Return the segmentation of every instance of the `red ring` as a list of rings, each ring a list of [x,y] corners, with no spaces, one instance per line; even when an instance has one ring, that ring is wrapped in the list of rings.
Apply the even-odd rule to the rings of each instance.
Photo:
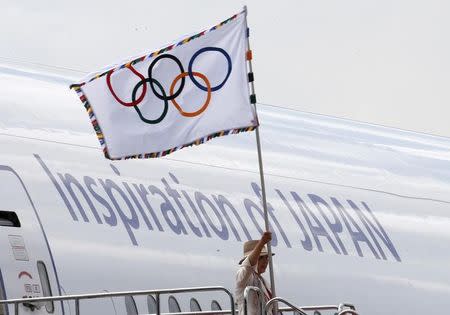
[[[147,89],[147,84],[143,84],[143,91],[139,98],[133,102],[125,102],[120,99],[119,98],[114,91],[112,87],[110,78],[113,72],[113,71],[108,73],[106,77],[107,85],[111,93],[116,100],[121,104],[128,107],[135,106],[139,104],[143,99],[146,93]],[[130,65],[126,67],[129,69],[143,81],[145,80],[144,76],[141,74]]]

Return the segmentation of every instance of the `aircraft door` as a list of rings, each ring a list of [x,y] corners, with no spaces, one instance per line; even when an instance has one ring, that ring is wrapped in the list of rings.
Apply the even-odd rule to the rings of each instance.
[[[47,240],[33,203],[23,182],[19,176],[12,168],[0,165],[0,293],[4,294],[3,298],[10,299],[26,297],[37,297],[59,295],[59,289],[57,277]],[[63,314],[62,304],[49,302],[48,303],[20,305],[19,313],[34,314],[38,315],[45,314]],[[0,311],[0,314],[14,314],[12,305]]]

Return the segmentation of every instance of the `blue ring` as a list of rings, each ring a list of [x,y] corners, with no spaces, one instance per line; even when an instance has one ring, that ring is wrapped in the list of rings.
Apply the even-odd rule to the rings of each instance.
[[[189,63],[188,69],[188,73],[190,78],[195,85],[200,89],[204,91],[207,91],[207,87],[204,86],[199,83],[194,77],[192,73],[192,67],[195,59],[202,53],[208,51],[217,51],[223,54],[226,58],[228,62],[228,71],[226,76],[222,83],[214,87],[211,87],[211,91],[216,91],[223,87],[224,83],[225,84],[229,77],[232,69],[232,64],[231,59],[227,52],[224,50],[220,48],[214,47],[204,47],[196,52],[192,57]]]

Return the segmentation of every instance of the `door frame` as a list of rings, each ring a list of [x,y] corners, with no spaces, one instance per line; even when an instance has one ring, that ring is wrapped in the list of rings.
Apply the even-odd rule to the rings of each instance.
[[[51,249],[49,245],[48,239],[43,227],[41,220],[36,209],[29,193],[23,181],[19,175],[12,167],[5,165],[0,165],[0,171],[11,172],[18,180],[25,192],[35,214],[45,241],[45,244],[47,248],[55,277],[57,287],[57,291],[60,296],[62,295],[61,288],[57,271],[53,256]],[[2,277],[0,271],[0,286],[1,284],[6,298],[6,293]],[[61,305],[62,315],[65,315],[64,305],[62,300]]]
[[[0,294],[0,298],[2,298],[2,294],[5,300],[7,300],[6,290],[5,289],[4,282],[1,270],[0,268]],[[4,304],[3,306],[6,311],[5,314],[8,315],[9,315],[9,308],[7,304]],[[0,307],[2,307],[1,305]]]

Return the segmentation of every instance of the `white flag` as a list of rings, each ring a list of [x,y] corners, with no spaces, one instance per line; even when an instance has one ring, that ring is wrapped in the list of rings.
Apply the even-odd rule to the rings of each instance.
[[[254,106],[250,104],[247,65],[247,28],[245,10],[210,29],[186,38],[162,49],[131,60],[124,64],[113,67],[96,75],[91,75],[83,81],[73,85],[88,112],[106,157],[112,159],[159,157],[189,145],[198,144],[217,136],[253,130],[258,124]]]

